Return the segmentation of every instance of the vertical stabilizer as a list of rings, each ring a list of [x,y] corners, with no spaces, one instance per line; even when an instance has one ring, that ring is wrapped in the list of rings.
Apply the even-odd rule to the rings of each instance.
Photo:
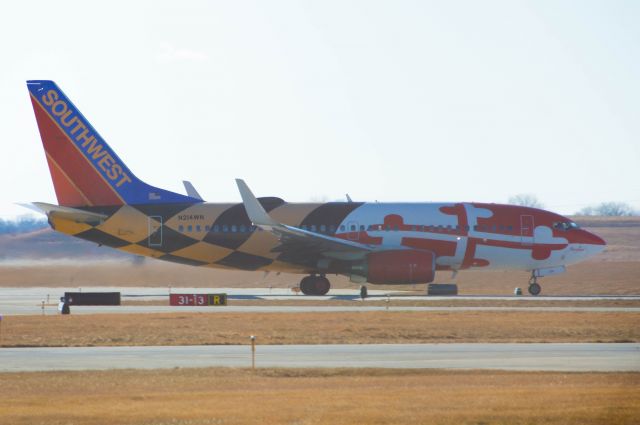
[[[195,203],[201,200],[151,186],[138,179],[53,81],[43,80],[31,80],[27,84],[59,204],[70,207],[136,204],[178,203]]]

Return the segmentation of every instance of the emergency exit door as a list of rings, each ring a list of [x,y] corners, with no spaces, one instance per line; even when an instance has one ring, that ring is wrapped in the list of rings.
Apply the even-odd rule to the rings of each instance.
[[[148,247],[158,247],[162,246],[163,239],[162,228],[162,216],[149,216],[148,219]]]

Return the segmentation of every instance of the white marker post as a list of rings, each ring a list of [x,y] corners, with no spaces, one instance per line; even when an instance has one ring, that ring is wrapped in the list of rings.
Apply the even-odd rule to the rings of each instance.
[[[255,370],[255,355],[256,349],[255,345],[256,337],[253,335],[251,335],[250,338],[251,342],[252,358],[252,370]]]
[[[1,326],[2,324],[2,315],[0,315],[0,346],[1,348],[1,344],[2,330],[1,332],[2,326]]]

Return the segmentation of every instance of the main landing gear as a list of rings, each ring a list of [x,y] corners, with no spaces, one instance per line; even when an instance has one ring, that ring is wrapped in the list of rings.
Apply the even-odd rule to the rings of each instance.
[[[330,287],[330,283],[328,279],[323,275],[311,275],[303,278],[301,281],[299,286],[302,293],[306,295],[326,295],[329,291]]]
[[[368,295],[368,291],[366,286],[362,285],[360,289],[360,296],[363,301]]]
[[[531,277],[529,281],[529,285],[528,290],[531,295],[535,296],[539,295],[541,291],[541,287],[537,282],[537,278],[535,274],[535,271],[532,271],[532,273]]]

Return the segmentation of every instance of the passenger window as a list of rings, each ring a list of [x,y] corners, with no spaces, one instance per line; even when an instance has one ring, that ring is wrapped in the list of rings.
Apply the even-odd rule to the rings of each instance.
[[[320,224],[320,230],[322,233],[326,233],[326,225],[322,224],[321,226]]]
[[[336,230],[336,229],[335,225],[330,225],[329,228],[329,232],[332,234],[334,234]]]
[[[245,225],[241,225],[239,226],[239,230],[241,233],[245,233],[246,231],[246,227]]]
[[[316,225],[312,225],[311,224],[310,229],[312,232],[316,232]]]
[[[214,225],[213,227],[213,231],[217,233],[217,231],[218,233],[220,229],[218,225]]]
[[[188,225],[188,232],[192,232],[192,225]]]
[[[222,225],[222,232],[225,233],[229,231],[229,229],[228,225]]]
[[[507,230],[510,232],[514,231],[513,230],[513,226],[509,225],[508,227],[507,225]]]
[[[352,231],[352,232],[356,230],[356,226],[354,225],[350,225],[350,231]]]
[[[196,225],[196,232],[201,232],[201,225]]]
[[[205,225],[205,231],[208,232],[210,231],[210,227],[209,225]]]
[[[232,225],[231,228],[231,232],[235,233],[237,231],[237,227],[236,225]]]
[[[179,225],[178,230],[180,231],[178,232],[182,232],[184,231],[184,227],[183,225]]]
[[[340,226],[340,231],[343,232],[344,232],[345,228],[345,226],[343,225]]]
[[[360,225],[360,231],[364,231],[365,230],[365,226],[364,225]]]

